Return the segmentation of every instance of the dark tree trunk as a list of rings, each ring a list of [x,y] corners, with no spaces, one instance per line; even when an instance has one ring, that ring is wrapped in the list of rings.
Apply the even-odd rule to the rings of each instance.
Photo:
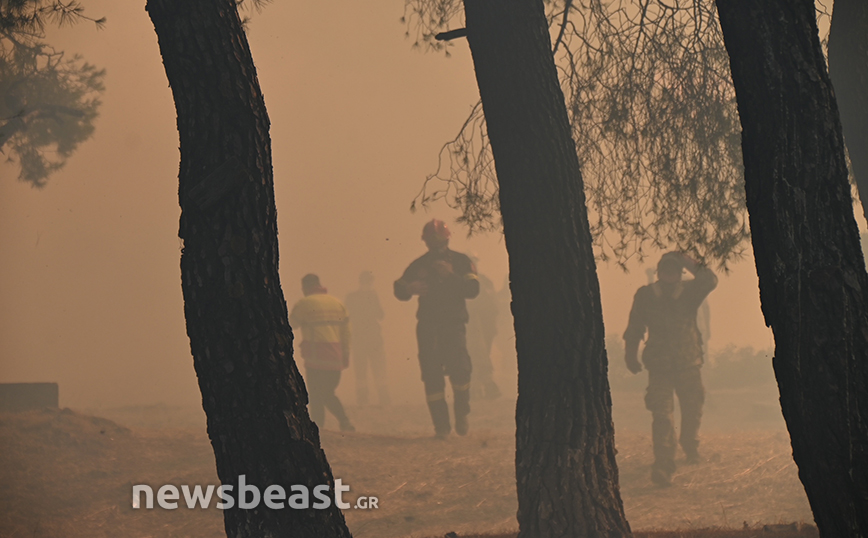
[[[868,0],[835,0],[829,39],[829,70],[834,85],[836,98],[840,112],[844,136],[864,213],[868,219]]]
[[[868,537],[868,312],[866,297],[868,285],[848,182],[841,128],[831,85],[820,46],[812,0],[716,0],[734,80],[742,126],[747,202],[765,323],[773,328],[776,345],[774,363],[782,409],[792,439],[793,453],[822,537]]]
[[[179,197],[182,210],[179,236],[185,241],[180,263],[187,327],[220,481],[235,486],[233,494],[238,500],[238,476],[243,475],[262,492],[270,484],[282,485],[289,494],[289,486],[329,484],[333,492],[332,474],[320,445],[318,431],[308,418],[306,390],[292,358],[292,335],[287,319],[287,311],[278,276],[278,250],[268,118],[248,46],[233,0],[149,0],[146,7],[154,24],[177,111],[181,156]],[[229,537],[350,537],[341,512],[333,505],[327,510],[270,509],[261,504],[257,509],[240,509],[236,507],[225,512],[225,528]]]
[[[506,246],[508,251],[519,370],[517,417],[516,469],[521,537],[621,537],[630,535],[619,492],[600,296],[579,164],[551,51],[551,42],[541,0],[465,0],[467,32],[497,171]]]

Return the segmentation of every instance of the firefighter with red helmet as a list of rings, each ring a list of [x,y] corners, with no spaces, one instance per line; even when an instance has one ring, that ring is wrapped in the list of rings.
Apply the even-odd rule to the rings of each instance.
[[[428,405],[437,438],[445,438],[451,431],[450,417],[445,397],[445,376],[449,376],[454,398],[455,432],[465,436],[469,430],[471,360],[466,347],[466,324],[469,318],[465,300],[478,296],[479,284],[475,268],[468,256],[449,249],[448,244],[451,233],[444,221],[434,219],[424,225],[422,237],[429,251],[412,262],[394,285],[394,294],[399,300],[406,301],[418,295],[417,327],[418,357]]]

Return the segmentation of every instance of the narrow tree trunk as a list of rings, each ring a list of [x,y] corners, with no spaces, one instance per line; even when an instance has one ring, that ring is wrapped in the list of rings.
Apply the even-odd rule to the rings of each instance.
[[[839,119],[818,36],[812,0],[716,0],[734,80],[742,126],[747,201],[764,317],[775,336],[774,367],[780,390],[782,410],[791,434],[793,453],[822,537],[868,537],[868,309],[866,302],[868,282],[854,218]]]
[[[239,474],[263,492],[268,485],[280,485],[290,494],[290,486],[329,484],[333,491],[332,475],[320,444],[317,430],[307,416],[305,388],[292,358],[292,335],[287,319],[287,309],[279,282],[277,235],[268,118],[247,42],[233,0],[149,0],[146,7],[154,24],[177,111],[181,156],[179,196],[182,210],[180,236],[184,242],[181,266],[187,328],[220,481],[234,486],[235,508],[224,512],[227,536],[234,537],[290,536],[317,538],[350,536],[341,513],[334,505],[325,510],[271,509],[262,504],[256,509],[238,509]]]
[[[846,143],[864,214],[868,219],[868,0],[835,0],[829,38],[829,69],[835,90],[835,95],[841,115],[844,137]]]
[[[506,246],[508,251],[519,370],[519,391],[517,409],[516,471],[519,506],[520,537],[621,537],[630,535],[619,492],[600,296],[579,164],[552,55],[548,29],[541,0],[465,0],[467,32],[497,171]]]

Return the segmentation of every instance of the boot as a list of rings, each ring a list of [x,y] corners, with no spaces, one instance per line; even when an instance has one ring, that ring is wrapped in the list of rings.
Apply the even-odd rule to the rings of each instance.
[[[684,450],[686,457],[686,463],[689,465],[693,465],[701,463],[704,461],[697,449],[686,449]]]
[[[455,419],[455,430],[458,435],[463,436],[467,435],[469,431],[469,424],[468,417],[465,413],[464,415],[456,414]]]
[[[676,469],[674,458],[669,455],[667,450],[667,454],[656,457],[653,466],[652,464],[651,478],[652,482],[658,487],[668,487],[672,485],[671,479]]]
[[[470,384],[457,387],[453,385],[455,423],[455,430],[457,434],[462,436],[467,435],[469,428],[468,415],[470,411]]]
[[[666,470],[659,467],[653,467],[651,474],[651,479],[654,484],[658,487],[664,488],[672,486],[671,479],[672,474]]]
[[[447,404],[441,393],[440,398],[432,401],[428,400],[428,405],[435,431],[435,437],[442,439],[447,437],[451,431],[449,412]]]

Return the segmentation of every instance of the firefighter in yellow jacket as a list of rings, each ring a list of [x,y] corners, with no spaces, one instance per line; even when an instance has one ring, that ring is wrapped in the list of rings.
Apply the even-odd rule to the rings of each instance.
[[[301,328],[302,340],[300,347],[305,367],[305,378],[309,399],[309,411],[311,418],[321,429],[324,425],[325,411],[327,408],[338,420],[341,431],[355,431],[335,391],[340,381],[341,371],[349,367],[350,333],[349,320],[346,309],[340,301],[327,293],[326,289],[321,286],[318,275],[308,274],[302,278],[302,290],[305,296],[294,305],[290,317],[290,325],[295,329]]]
[[[640,288],[635,295],[628,326],[624,334],[626,366],[631,372],[638,373],[642,368],[638,358],[639,343],[648,331],[642,359],[650,375],[645,400],[646,408],[652,412],[652,434],[655,460],[652,469],[651,479],[657,486],[669,486],[675,469],[676,441],[673,421],[674,394],[677,394],[681,410],[681,427],[680,442],[688,463],[700,462],[698,436],[704,400],[704,392],[700,371],[703,360],[702,338],[697,325],[697,310],[711,291],[716,287],[718,280],[713,272],[680,252],[670,252],[663,255],[657,266],[658,281]],[[695,279],[682,281],[683,268],[693,274]]]

